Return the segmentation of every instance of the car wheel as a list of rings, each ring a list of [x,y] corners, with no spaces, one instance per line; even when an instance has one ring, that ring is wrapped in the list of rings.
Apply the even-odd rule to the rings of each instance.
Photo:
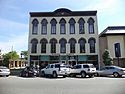
[[[54,70],[53,74],[53,78],[56,78],[57,76],[57,74]]]
[[[95,76],[92,74],[90,74],[89,77],[92,78]]]
[[[95,73],[94,75],[95,77],[99,77],[100,76],[99,73]]]
[[[9,75],[6,75],[6,77],[9,77]]]
[[[66,75],[63,75],[63,78],[66,78]]]
[[[84,78],[86,77],[86,73],[85,72],[81,72],[81,77]]]
[[[115,72],[113,74],[114,77],[119,77],[119,73]]]
[[[41,73],[41,77],[45,77],[45,72],[43,70]]]

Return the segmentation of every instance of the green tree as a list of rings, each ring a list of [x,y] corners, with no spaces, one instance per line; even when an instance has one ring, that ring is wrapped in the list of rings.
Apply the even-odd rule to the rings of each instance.
[[[3,63],[3,65],[7,66],[8,68],[9,66],[9,60],[12,59],[10,60],[15,60],[19,58],[19,56],[16,51],[12,51],[10,52],[9,52],[3,55],[3,60],[4,58]]]
[[[102,56],[103,58],[103,63],[106,65],[111,65],[112,63],[112,59],[109,54],[109,51],[106,49]]]
[[[28,58],[28,51],[21,51],[21,59],[23,55],[24,57],[24,59],[27,60]]]

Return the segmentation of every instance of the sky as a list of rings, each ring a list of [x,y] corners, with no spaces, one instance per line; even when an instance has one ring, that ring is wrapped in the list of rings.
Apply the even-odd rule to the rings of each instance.
[[[28,50],[28,42],[29,24],[29,16],[30,18],[29,12],[52,12],[57,9],[60,8],[67,8],[73,11],[82,11],[97,10],[98,26],[98,31],[99,33],[109,26],[125,26],[125,0],[0,0],[0,48],[2,51],[2,53],[7,53],[13,50],[18,52],[19,53],[22,51]]]

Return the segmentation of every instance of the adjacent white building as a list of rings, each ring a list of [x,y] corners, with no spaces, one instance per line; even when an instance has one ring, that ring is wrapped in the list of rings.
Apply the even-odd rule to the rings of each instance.
[[[62,62],[74,65],[74,64],[79,63],[93,63],[94,65],[98,65],[99,56],[98,32],[97,15],[97,11],[72,11],[68,9],[62,8],[61,8],[51,12],[30,12],[29,32],[28,50],[29,56],[29,63],[32,64],[38,65],[39,64],[40,66],[46,64],[50,63],[54,63],[62,61]]]
[[[101,63],[99,64],[104,65],[103,63],[103,59],[102,56],[106,48],[109,52],[110,54],[110,56],[113,60],[113,65],[122,66],[120,67],[125,67],[125,26],[110,26],[106,28],[99,36],[100,53],[100,59]]]

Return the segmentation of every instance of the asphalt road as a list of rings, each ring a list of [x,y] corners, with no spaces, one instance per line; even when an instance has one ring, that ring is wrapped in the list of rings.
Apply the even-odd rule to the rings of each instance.
[[[55,79],[43,78],[36,77],[38,78],[24,78],[13,76],[12,76],[8,78],[4,77],[0,77],[0,94],[125,94],[125,78],[111,78],[103,77],[85,78],[59,78]]]

